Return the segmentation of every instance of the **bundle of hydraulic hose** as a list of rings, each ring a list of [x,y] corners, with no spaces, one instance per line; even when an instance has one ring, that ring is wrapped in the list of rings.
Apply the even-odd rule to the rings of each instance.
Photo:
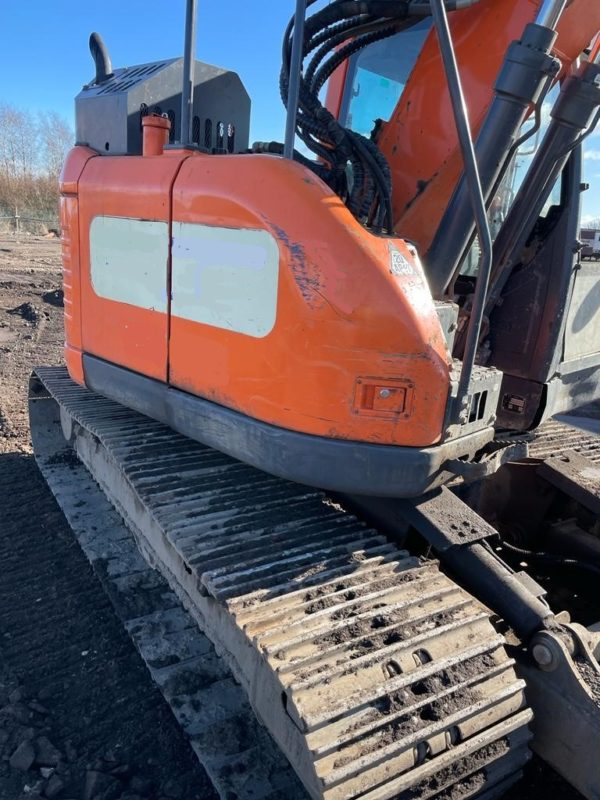
[[[391,173],[387,162],[374,141],[343,126],[321,103],[319,95],[326,81],[343,62],[365,47],[404,30],[430,14],[429,2],[410,2],[406,0],[336,0],[305,20],[302,54],[304,60],[309,59],[301,73],[295,132],[308,149],[319,158],[316,162],[306,158],[296,150],[294,157],[311,168],[340,196],[357,219],[374,231],[391,233],[393,227]],[[287,109],[294,24],[293,17],[284,35],[280,84],[282,100]],[[473,4],[474,0],[454,0],[445,4],[451,10]],[[307,7],[314,4],[317,0],[308,0]]]

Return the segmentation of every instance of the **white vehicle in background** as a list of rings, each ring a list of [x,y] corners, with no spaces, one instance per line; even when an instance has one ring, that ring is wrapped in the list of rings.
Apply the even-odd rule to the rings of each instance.
[[[591,259],[600,260],[600,230],[592,229],[582,229],[580,235],[582,246],[581,255],[583,259]]]

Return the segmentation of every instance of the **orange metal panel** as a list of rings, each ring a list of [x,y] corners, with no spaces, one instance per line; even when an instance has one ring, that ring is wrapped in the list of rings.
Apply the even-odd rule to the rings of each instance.
[[[566,72],[570,65],[591,43],[600,30],[600,2],[596,0],[572,0],[565,10],[557,28],[558,38],[555,47],[555,53],[563,62]]]
[[[349,62],[347,58],[332,74],[328,81],[325,106],[338,120],[340,116],[344,89],[347,78]]]
[[[86,163],[98,154],[86,147],[75,147],[70,152],[64,164],[60,179],[61,196],[60,203],[61,239],[63,275],[65,340],[65,360],[72,379],[83,385],[81,317],[80,271],[79,214],[77,190],[79,181]]]
[[[167,379],[168,314],[100,297],[95,293],[90,276],[90,225],[96,216],[118,217],[169,222],[171,187],[183,158],[147,157],[102,157],[91,160],[86,167],[79,188],[79,221],[81,236],[81,301],[83,324],[82,341],[84,351],[162,381]],[[168,286],[168,261],[165,257],[164,272],[165,293]],[[123,270],[127,270],[128,252],[123,252]]]
[[[190,157],[182,166],[173,191],[173,224],[179,222],[269,231],[278,242],[280,261],[276,324],[268,335],[258,338],[172,316],[170,343],[170,382],[176,386],[278,426],[319,435],[365,441],[425,446],[440,440],[449,386],[449,357],[436,312],[418,262],[403,240],[372,236],[359,225],[338,197],[301,165],[271,156]],[[357,382],[364,375],[374,376],[373,382],[382,388],[400,381],[411,386],[410,414],[403,405],[384,404],[378,417],[376,405],[363,415],[355,402]],[[391,243],[403,268],[392,271]]]

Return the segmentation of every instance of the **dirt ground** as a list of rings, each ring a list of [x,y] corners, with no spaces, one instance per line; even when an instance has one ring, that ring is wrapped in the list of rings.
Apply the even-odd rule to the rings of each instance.
[[[169,798],[211,800],[217,796],[123,628],[40,475],[31,454],[26,405],[28,375],[33,365],[61,363],[63,334],[59,241],[28,237],[17,243],[14,238],[0,238],[0,800],[51,798],[79,800],[161,800]]]
[[[168,800],[212,800],[216,795],[121,626],[38,472],[31,454],[26,405],[28,375],[34,365],[62,362],[62,301],[59,240],[25,237],[19,241],[0,237],[0,800],[52,798],[78,800]],[[552,797],[574,800],[579,796],[535,758],[524,781],[507,795],[505,800],[527,800]]]

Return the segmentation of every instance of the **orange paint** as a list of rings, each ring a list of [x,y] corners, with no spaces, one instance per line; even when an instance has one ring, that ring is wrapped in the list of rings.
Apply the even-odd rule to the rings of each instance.
[[[436,34],[431,30],[395,112],[383,129],[379,142],[380,148],[391,164],[393,179],[393,210],[396,230],[403,236],[415,242],[423,254],[427,250],[462,170],[462,162],[450,100]],[[539,4],[534,0],[484,0],[471,8],[451,14],[449,18],[460,72],[474,135],[479,129],[493,96],[493,86],[509,44],[520,36],[526,24],[534,19]]]
[[[347,79],[349,62],[347,58],[332,74],[328,81],[327,86],[326,99],[325,106],[338,120],[340,116],[344,90]]]
[[[365,231],[341,202],[323,183],[299,164],[272,157],[246,155],[225,157],[196,156],[185,161],[176,180],[173,198],[173,221],[237,228],[266,229],[279,241],[280,263],[277,317],[273,331],[260,339],[172,317],[169,354],[171,384],[236,409],[258,419],[293,430],[339,438],[420,446],[439,442],[449,386],[449,357],[432,300],[420,269],[404,242],[377,237]],[[415,386],[412,414],[362,414],[355,409],[356,382],[365,376],[375,376],[384,386],[386,379],[409,381]],[[412,274],[395,276],[390,271],[390,241],[411,267]]]
[[[94,216],[109,216],[169,222],[171,187],[183,158],[154,157],[104,156],[89,160],[79,183],[79,220],[81,235],[80,261],[81,283],[82,344],[84,351],[154,378],[165,381],[167,374],[167,351],[168,329],[167,315],[99,297],[91,284],[89,229]],[[168,263],[165,263],[165,292],[168,280]],[[123,256],[123,269],[127,270],[127,252]]]
[[[80,283],[80,250],[78,188],[79,180],[87,162],[98,154],[86,147],[76,147],[71,150],[63,167],[60,179],[61,200],[60,204],[61,241],[63,272],[65,342],[65,360],[71,376],[76,382],[83,383],[82,352],[81,298]]]
[[[276,425],[313,434],[365,441],[427,446],[440,440],[449,386],[449,356],[435,309],[418,261],[403,240],[377,237],[365,231],[341,202],[322,182],[300,164],[267,156],[207,156],[181,151],[177,158],[169,150],[169,157],[101,157],[89,159],[78,185],[82,338],[82,350],[162,381],[167,379],[167,343],[171,384]],[[236,228],[266,229],[277,239],[280,256],[276,323],[272,331],[261,339],[175,317],[168,321],[168,315],[99,297],[91,284],[89,228],[96,215],[169,221],[173,180],[172,221]],[[401,405],[377,401],[363,410],[356,406],[357,385],[364,379],[381,388],[402,386],[411,400]],[[395,275],[392,264],[401,264]]]
[[[600,30],[600,3],[596,0],[572,0],[565,10],[560,20],[557,28],[558,36],[554,51],[563,63],[563,75],[568,74],[571,65],[592,42]],[[584,19],[585,24],[581,24]]]

